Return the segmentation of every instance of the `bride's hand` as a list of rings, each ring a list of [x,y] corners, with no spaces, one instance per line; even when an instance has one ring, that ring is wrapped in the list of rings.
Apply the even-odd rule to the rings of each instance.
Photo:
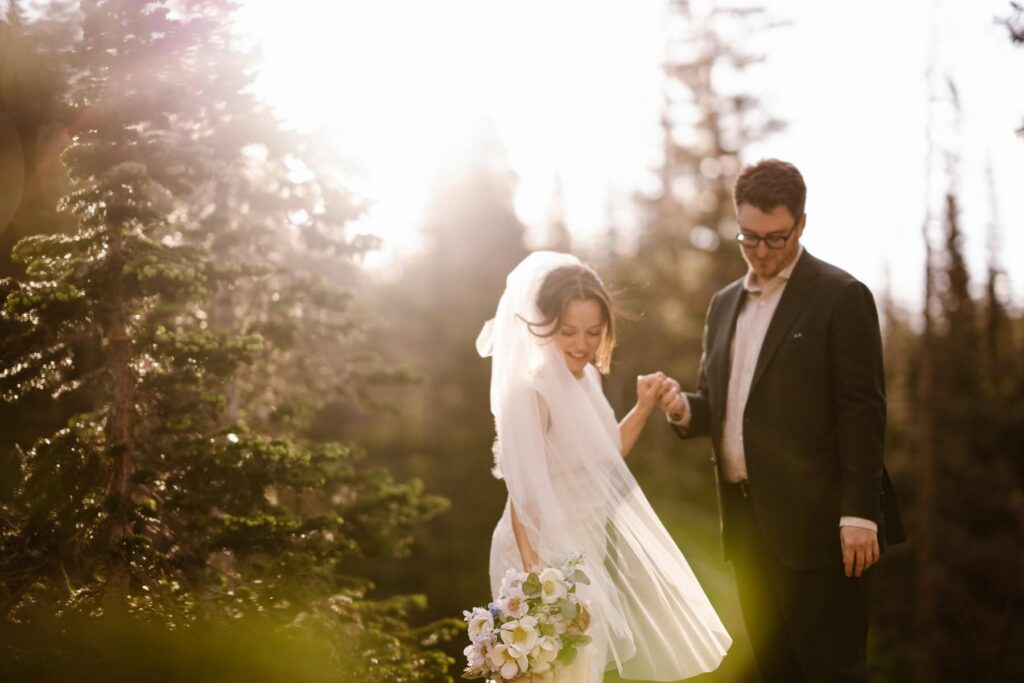
[[[668,380],[664,373],[659,371],[648,375],[639,375],[637,379],[637,406],[644,411],[648,413],[652,411],[657,405],[665,388],[665,382]]]
[[[667,378],[661,371],[646,375],[637,375],[637,404],[623,419],[619,425],[621,441],[621,452],[624,457],[631,451],[651,414],[657,405],[664,390],[664,385]]]

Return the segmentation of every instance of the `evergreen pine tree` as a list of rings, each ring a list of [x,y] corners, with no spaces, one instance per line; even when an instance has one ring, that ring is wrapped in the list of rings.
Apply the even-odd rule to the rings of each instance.
[[[384,471],[358,466],[363,454],[355,445],[274,438],[224,420],[231,388],[239,371],[263,360],[270,345],[260,329],[208,324],[219,296],[265,277],[272,267],[216,253],[217,231],[200,199],[205,191],[239,169],[238,141],[227,138],[230,127],[210,125],[216,88],[235,89],[242,81],[217,82],[207,56],[233,57],[222,30],[231,2],[146,3],[94,0],[82,3],[82,38],[75,51],[79,73],[72,96],[76,112],[72,141],[62,155],[71,185],[60,206],[76,223],[67,234],[38,234],[21,240],[13,250],[26,275],[0,281],[0,314],[11,329],[1,348],[0,393],[11,402],[42,393],[85,396],[90,407],[22,452],[0,510],[0,600],[3,621],[27,625],[126,613],[149,622],[181,628],[215,619],[262,618],[278,624],[316,623],[335,654],[323,658],[341,681],[443,680],[448,658],[420,645],[425,635],[409,627],[405,619],[420,597],[369,600],[372,583],[348,570],[358,560],[407,554],[413,525],[443,508],[443,500],[424,495],[419,482],[397,483]],[[332,295],[309,290],[305,298],[319,302]],[[8,649],[3,656],[26,658],[26,652]],[[347,312],[332,304],[337,325]],[[302,322],[291,318],[283,324],[299,329]]]

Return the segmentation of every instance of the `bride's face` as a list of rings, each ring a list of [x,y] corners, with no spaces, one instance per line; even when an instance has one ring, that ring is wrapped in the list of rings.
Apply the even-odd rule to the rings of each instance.
[[[593,299],[576,299],[568,301],[561,319],[561,325],[555,336],[556,343],[563,353],[567,365],[576,377],[581,377],[587,364],[593,360],[600,345],[606,326],[606,322],[601,305]]]

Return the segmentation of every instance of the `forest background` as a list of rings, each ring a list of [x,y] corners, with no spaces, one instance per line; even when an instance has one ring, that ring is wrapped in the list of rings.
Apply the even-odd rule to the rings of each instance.
[[[770,29],[775,21],[757,8],[711,3],[668,2],[664,108],[655,126],[661,143],[650,186],[630,194],[631,226],[620,225],[611,211],[606,230],[580,246],[557,209],[541,224],[526,225],[515,208],[517,182],[496,130],[481,126],[464,161],[439,178],[419,230],[421,245],[383,267],[371,265],[382,244],[367,197],[360,195],[331,147],[286,124],[254,90],[260,58],[237,34],[230,0],[5,2],[0,32],[0,490],[0,670],[11,680],[59,679],[70,671],[112,681],[157,671],[168,680],[222,680],[225,673],[262,680],[444,681],[461,670],[461,610],[487,601],[487,545],[506,498],[502,483],[489,474],[493,424],[486,401],[490,365],[476,356],[472,340],[492,314],[506,274],[532,248],[582,251],[618,294],[622,341],[604,390],[620,415],[632,404],[636,374],[659,369],[689,384],[696,374],[705,308],[712,293],[745,272],[735,246],[731,185],[747,154],[785,126],[756,95],[725,86],[765,57],[746,51],[743,36]],[[873,578],[871,660],[878,681],[1016,680],[1024,673],[1024,322],[1021,300],[1012,296],[1009,255],[994,196],[985,226],[966,226],[957,82],[929,73],[925,196],[904,198],[920,207],[919,221],[899,228],[918,237],[923,258],[919,301],[875,289],[884,332],[889,402],[887,458],[911,540],[887,554]],[[728,568],[721,560],[709,445],[680,442],[655,418],[628,463],[737,639],[733,652],[708,681],[756,681]],[[1006,2],[1000,40],[1024,44],[1024,10]],[[986,266],[971,270],[965,254],[965,233],[986,235]]]

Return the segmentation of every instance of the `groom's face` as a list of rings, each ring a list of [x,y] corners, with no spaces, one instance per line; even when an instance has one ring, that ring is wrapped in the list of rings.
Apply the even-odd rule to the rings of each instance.
[[[760,279],[766,280],[774,277],[794,260],[799,250],[799,240],[803,232],[805,221],[802,216],[794,231],[794,227],[797,222],[784,205],[776,206],[771,212],[765,212],[758,208],[744,202],[738,208],[738,220],[741,232],[752,237],[789,236],[782,249],[771,249],[762,238],[754,248],[739,247],[741,253],[751,269]]]

